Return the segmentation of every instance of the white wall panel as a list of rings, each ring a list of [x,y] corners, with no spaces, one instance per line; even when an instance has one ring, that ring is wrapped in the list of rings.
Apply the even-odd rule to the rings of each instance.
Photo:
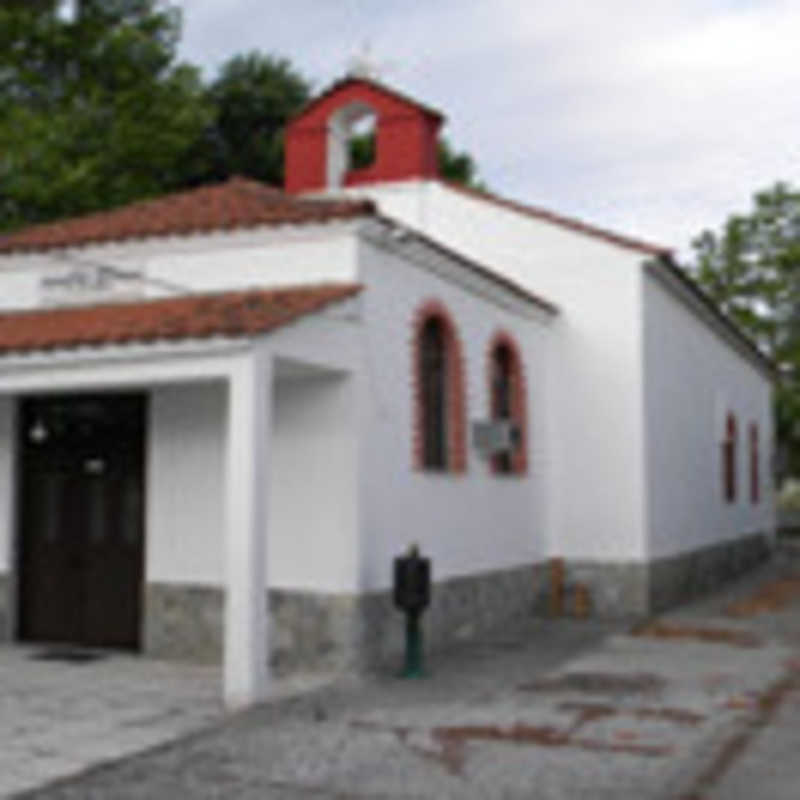
[[[510,278],[558,305],[562,313],[556,325],[550,380],[553,423],[549,436],[552,511],[550,553],[578,559],[615,560],[639,560],[645,558],[644,410],[643,406],[641,269],[642,255],[462,194],[437,183],[366,187],[385,213],[422,229],[447,245]]]
[[[150,396],[147,471],[146,560],[146,579],[151,582],[222,585],[224,577],[224,426],[226,403],[226,386],[221,382],[213,384],[198,383],[154,388]]]
[[[363,337],[364,359],[361,428],[361,510],[362,586],[370,591],[390,586],[392,559],[415,542],[433,558],[435,577],[440,578],[536,563],[544,559],[548,551],[546,523],[547,509],[546,476],[549,463],[546,436],[549,328],[546,324],[505,310],[371,244],[364,243],[360,259],[362,280],[370,287],[361,301],[365,323]],[[414,469],[412,455],[413,404],[412,391],[412,330],[418,308],[432,298],[444,303],[456,325],[462,349],[468,421],[487,418],[489,411],[487,376],[487,354],[492,337],[499,328],[512,333],[522,350],[528,390],[529,470],[525,476],[494,476],[472,447],[468,432],[468,466],[465,474],[437,474]]]
[[[60,251],[0,256],[0,310],[37,308],[42,302],[41,281],[85,269],[91,272],[97,265],[144,274],[142,298],[172,296],[185,290],[197,292],[217,292],[235,289],[352,281],[355,274],[355,241],[349,224],[317,226],[288,226],[183,237],[171,237],[94,245],[74,249],[65,254]],[[108,295],[110,300],[130,300],[135,298],[115,297],[112,290]]]
[[[769,381],[708,328],[649,274],[645,283],[645,340],[648,490],[651,558],[666,556],[755,532],[772,532],[774,521],[771,476],[772,417]],[[737,498],[732,504],[724,500],[722,480],[722,443],[727,412],[735,413],[738,429],[737,468]],[[752,504],[750,497],[750,460],[748,427],[754,421],[759,429],[760,503]]]
[[[315,374],[281,378],[279,369],[275,390],[273,419],[270,517],[268,526],[267,557],[269,583],[272,587],[336,592],[356,590],[358,567],[356,444],[356,414],[353,379],[345,375]]]

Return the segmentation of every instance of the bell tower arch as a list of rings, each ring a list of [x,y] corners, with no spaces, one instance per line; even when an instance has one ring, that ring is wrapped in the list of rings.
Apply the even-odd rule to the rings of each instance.
[[[286,134],[285,189],[291,193],[332,190],[360,184],[431,178],[438,174],[437,161],[438,132],[445,118],[442,114],[369,79],[358,77],[349,77],[335,84],[314,100],[289,123]],[[375,152],[373,161],[367,166],[355,169],[350,162],[350,140],[360,122],[374,115]]]

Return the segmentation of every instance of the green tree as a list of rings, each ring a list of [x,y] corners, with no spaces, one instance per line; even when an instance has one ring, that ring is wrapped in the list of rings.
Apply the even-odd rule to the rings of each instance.
[[[210,84],[204,87],[197,68],[175,62],[181,27],[180,12],[171,0],[73,0],[75,15],[64,16],[61,0],[1,0],[0,5],[0,230],[116,206],[138,199],[239,174],[278,184],[283,180],[283,133],[287,120],[309,100],[310,85],[287,60],[256,52],[231,57]],[[475,184],[474,160],[442,141],[439,149],[443,176]],[[375,141],[364,141],[353,162],[368,160]]]
[[[730,216],[719,234],[706,230],[693,243],[695,255],[694,273],[701,284],[724,312],[739,325],[779,367],[780,378],[776,393],[776,431],[784,468],[793,474],[800,474],[800,191],[785,183],[778,183],[754,196],[752,208],[748,214]]]
[[[181,21],[176,7],[158,0],[81,0],[73,20],[58,15],[58,2],[4,3],[0,12],[0,229],[113,206],[200,180],[208,170],[201,144],[212,119],[212,109],[205,98],[197,69],[174,63]]]
[[[447,138],[441,138],[438,144],[438,160],[440,173],[443,178],[472,188],[485,189],[484,183],[479,179],[477,166],[472,156],[464,151],[456,151]]]
[[[283,183],[283,131],[287,122],[310,98],[310,87],[307,81],[284,59],[257,52],[233,56],[222,66],[218,76],[208,88],[208,98],[215,111],[215,119],[209,144],[213,149],[209,159],[213,164],[214,178],[220,178],[235,174],[242,174],[260,180],[276,184]]]

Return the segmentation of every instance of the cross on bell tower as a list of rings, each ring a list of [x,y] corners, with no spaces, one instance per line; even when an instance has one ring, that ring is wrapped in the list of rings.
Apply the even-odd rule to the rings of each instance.
[[[365,41],[359,50],[348,61],[346,76],[352,78],[373,81],[379,80],[383,71],[383,66],[376,61],[372,53],[372,47],[369,41]]]

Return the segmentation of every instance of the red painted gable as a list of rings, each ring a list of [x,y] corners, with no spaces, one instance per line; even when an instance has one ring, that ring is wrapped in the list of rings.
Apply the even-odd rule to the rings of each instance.
[[[375,82],[358,78],[348,78],[336,84],[313,101],[289,123],[286,134],[285,189],[291,193],[327,189],[328,128],[333,114],[355,104],[368,106],[376,115],[376,158],[368,168],[347,172],[344,181],[345,185],[434,177],[438,174],[437,159],[438,132],[443,120],[442,114]]]

